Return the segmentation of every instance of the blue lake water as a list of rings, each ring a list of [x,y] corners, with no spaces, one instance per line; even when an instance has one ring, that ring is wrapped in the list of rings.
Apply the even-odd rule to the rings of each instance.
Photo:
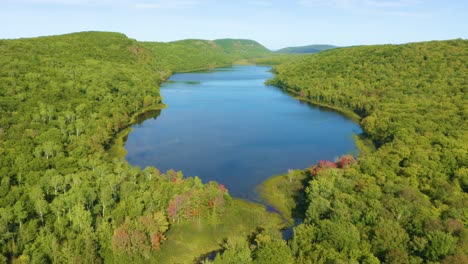
[[[182,170],[185,176],[198,176],[205,182],[213,180],[225,185],[233,196],[251,200],[257,200],[256,188],[261,182],[274,175],[281,174],[292,168],[305,168],[323,159],[333,160],[339,156],[358,151],[352,136],[363,132],[358,125],[340,114],[307,104],[294,99],[279,88],[265,85],[265,81],[273,76],[269,67],[259,66],[236,66],[207,72],[183,73],[175,74],[161,88],[161,93],[168,108],[152,113],[152,117],[134,126],[125,144],[128,163],[142,167],[153,166],[163,171],[170,169]]]

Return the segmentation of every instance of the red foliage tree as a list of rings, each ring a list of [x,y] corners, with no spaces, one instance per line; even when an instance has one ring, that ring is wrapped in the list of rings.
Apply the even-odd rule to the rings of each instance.
[[[163,239],[163,235],[159,233],[153,233],[151,237],[151,244],[152,248],[156,250],[160,249],[161,244]]]
[[[221,192],[222,193],[227,193],[228,191],[228,190],[223,184],[219,184],[219,189]]]
[[[174,220],[179,218],[179,211],[181,210],[183,201],[183,196],[179,195],[178,195],[174,197],[169,204],[168,209],[168,215],[171,220]]]
[[[150,251],[150,247],[147,243],[147,236],[144,232],[137,230],[133,230],[133,231],[130,236],[131,242],[132,247],[131,248],[133,253],[147,253]]]
[[[124,227],[118,227],[114,232],[112,239],[112,243],[113,247],[119,251],[125,251],[130,247],[131,243],[130,236],[127,231]]]
[[[318,162],[318,164],[311,167],[310,170],[311,175],[317,175],[318,172],[324,170],[332,168],[336,168],[338,167],[336,163],[326,160],[322,160]]]
[[[352,155],[346,155],[341,157],[338,163],[340,168],[344,168],[356,162],[356,161]]]

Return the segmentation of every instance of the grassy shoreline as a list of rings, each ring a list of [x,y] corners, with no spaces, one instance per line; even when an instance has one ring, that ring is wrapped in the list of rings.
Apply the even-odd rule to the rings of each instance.
[[[289,226],[293,226],[295,222],[295,219],[302,217],[301,212],[303,210],[302,205],[302,199],[304,192],[305,186],[304,182],[308,180],[308,174],[303,170],[292,170],[287,174],[277,175],[269,178],[260,184],[257,188],[260,197],[262,201],[276,209],[281,214],[283,218],[287,220]],[[291,172],[291,176],[287,175]]]
[[[278,210],[283,217],[288,221],[288,224],[293,224],[294,220],[292,216],[291,209],[286,202],[285,197],[277,197],[284,194],[280,192],[276,192],[278,184],[285,178],[285,175],[277,175],[269,178],[260,184],[257,188],[259,195],[261,200]]]
[[[161,250],[153,261],[160,263],[190,263],[202,261],[207,256],[220,250],[221,245],[226,238],[230,238],[247,239],[248,236],[258,231],[259,227],[267,229],[280,229],[284,228],[284,223],[281,217],[277,214],[267,211],[263,205],[250,202],[236,198],[226,212],[222,219],[215,220],[214,222],[209,219],[199,222],[189,222],[173,225],[167,234],[167,240],[163,245]],[[187,239],[191,243],[186,243]]]

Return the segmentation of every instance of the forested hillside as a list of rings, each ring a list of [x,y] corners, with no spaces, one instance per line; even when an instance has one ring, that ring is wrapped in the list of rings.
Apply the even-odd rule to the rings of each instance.
[[[223,39],[211,41],[205,40],[184,40],[166,43],[150,42],[143,43],[143,45],[153,52],[156,57],[156,67],[170,72],[177,71],[185,71],[197,69],[202,69],[213,68],[232,64],[232,62],[254,58],[270,57],[274,55],[273,53],[255,41],[249,40]]]
[[[278,50],[276,52],[280,53],[299,54],[306,54],[317,53],[326,50],[333,49],[337,48],[337,46],[329,45],[321,45],[316,44],[316,45],[301,46],[295,47],[289,47]]]
[[[276,77],[270,82],[296,95],[304,100],[352,111],[362,118],[360,122],[367,137],[373,141],[376,150],[367,149],[361,153],[356,163],[346,159],[336,163],[324,161],[303,173],[309,180],[305,190],[307,201],[304,223],[295,228],[294,237],[290,244],[297,263],[320,263],[351,262],[376,263],[380,261],[390,263],[468,263],[468,257],[468,194],[468,40],[452,40],[398,45],[389,45],[345,48],[328,51],[275,67]]]
[[[112,144],[116,134],[134,122],[134,116],[145,111],[163,107],[158,86],[174,70],[203,68],[232,62],[240,56],[223,56],[222,52],[201,62],[191,57],[194,53],[205,54],[206,49],[182,49],[176,44],[159,44],[168,49],[166,53],[155,53],[147,46],[118,33],[85,32],[58,36],[0,41],[0,262],[64,263],[125,262],[147,259],[158,251],[165,239],[167,229],[179,222],[208,219],[217,221],[231,201],[228,191],[214,182],[204,184],[197,178],[183,178],[181,172],[161,172],[154,168],[141,169],[129,166],[125,160],[113,159],[106,151]],[[242,57],[257,56],[257,52],[251,54],[249,48],[262,50],[248,42],[246,49],[233,50],[234,54],[241,53]],[[177,51],[176,57],[181,59],[173,62],[172,51]]]
[[[276,56],[253,40],[187,40],[168,43],[142,43],[117,33],[85,32],[58,36],[0,41],[0,263],[110,263],[167,262],[190,252],[188,259],[219,250],[220,236],[227,237],[214,263],[437,263],[468,263],[468,240],[468,119],[468,40],[458,40],[408,44],[343,48],[306,56]],[[251,205],[236,207],[225,187],[213,182],[203,184],[199,178],[184,178],[180,171],[161,172],[155,168],[140,169],[112,156],[109,150],[118,134],[136,121],[136,115],[164,107],[158,86],[173,72],[209,68],[232,63],[239,60],[249,60],[261,63],[282,63],[275,67],[276,76],[270,83],[279,86],[304,100],[352,112],[360,117],[360,122],[373,147],[363,148],[357,160],[347,155],[336,161],[322,161],[305,171],[295,170],[272,182],[278,187],[275,194],[287,198],[284,208],[295,210],[287,218],[303,214],[304,222],[294,229],[294,238],[286,243],[277,231],[264,225],[271,221]],[[215,228],[205,237],[198,236],[202,222],[214,223]],[[183,232],[188,242],[176,236]]]

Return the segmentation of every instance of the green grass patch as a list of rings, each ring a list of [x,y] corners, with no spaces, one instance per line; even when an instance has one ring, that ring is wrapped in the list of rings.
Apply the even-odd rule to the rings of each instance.
[[[259,228],[268,229],[280,229],[284,227],[284,222],[278,214],[267,212],[265,206],[237,199],[234,199],[232,206],[227,209],[222,219],[204,219],[204,220],[172,225],[167,234],[167,239],[164,243],[161,249],[152,261],[156,263],[192,263],[204,255],[220,249],[223,241],[227,238],[231,238],[240,237],[244,238],[253,233]]]
[[[307,174],[301,170],[291,170],[287,174],[275,176],[265,181],[258,187],[258,191],[262,200],[266,203],[272,206],[281,213],[282,216],[287,220],[290,225],[294,224],[294,218],[302,217],[303,211],[302,205],[304,200],[304,191],[305,185],[304,181],[307,181]]]

